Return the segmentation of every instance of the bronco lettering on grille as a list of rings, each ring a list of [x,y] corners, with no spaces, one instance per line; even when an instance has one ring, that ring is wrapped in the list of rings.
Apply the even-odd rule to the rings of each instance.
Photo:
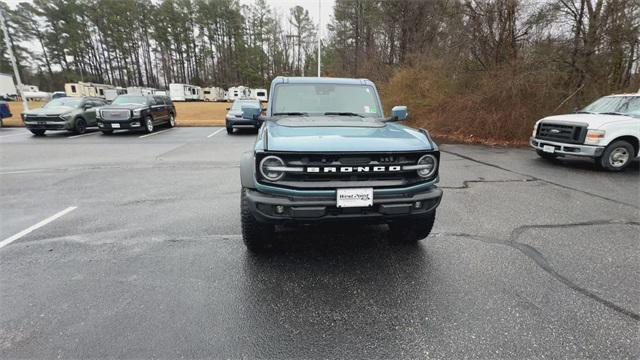
[[[401,166],[395,165],[393,166],[353,166],[331,167],[307,167],[305,171],[307,173],[349,173],[353,172],[357,173],[378,172],[392,172],[401,171]]]

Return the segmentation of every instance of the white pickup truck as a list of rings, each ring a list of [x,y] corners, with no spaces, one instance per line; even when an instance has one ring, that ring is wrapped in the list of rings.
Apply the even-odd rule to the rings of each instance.
[[[597,166],[610,171],[621,171],[640,155],[640,93],[636,94],[625,94],[606,96],[599,99],[576,113],[546,117],[536,122],[530,142],[530,144],[542,158],[550,159],[567,155],[589,157],[594,158]]]

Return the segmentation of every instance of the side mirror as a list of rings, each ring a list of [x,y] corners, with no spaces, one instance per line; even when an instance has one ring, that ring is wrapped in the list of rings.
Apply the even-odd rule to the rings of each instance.
[[[260,114],[262,110],[261,107],[251,104],[246,104],[248,105],[243,105],[242,108],[243,118],[248,119],[256,120]]]
[[[85,110],[85,111],[93,107],[93,105],[88,104],[84,104],[86,105],[83,105],[83,110]]]
[[[400,121],[404,120],[408,117],[408,113],[407,106],[394,106],[391,112],[392,112],[391,116],[394,122],[395,121]]]

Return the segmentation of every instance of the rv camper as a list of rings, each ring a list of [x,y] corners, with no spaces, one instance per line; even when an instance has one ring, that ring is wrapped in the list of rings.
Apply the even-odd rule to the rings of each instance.
[[[82,82],[77,83],[69,83],[65,84],[65,91],[68,96],[79,96],[100,97],[105,98],[105,90],[116,88],[111,85],[90,83]]]
[[[13,80],[12,75],[3,73],[0,73],[0,99],[4,99],[15,98],[17,95],[17,89]]]
[[[105,100],[110,101],[108,102],[113,101],[116,97],[120,95],[127,94],[127,90],[121,87],[117,87],[113,89],[108,89],[104,90]]]
[[[235,87],[230,87],[228,91],[227,101],[232,102],[239,98],[246,97],[250,97],[251,95],[251,90],[248,88],[244,86],[239,86]]]
[[[18,86],[19,89],[21,94],[27,93],[27,92],[31,93],[35,93],[40,92],[38,87],[39,86],[22,84]]]
[[[257,99],[262,102],[266,102],[268,101],[267,90],[265,89],[251,89],[251,97]]]
[[[155,93],[155,89],[146,87],[127,87],[126,92],[129,95],[136,95],[141,96],[152,95]]]
[[[169,84],[169,95],[172,101],[196,101],[203,100],[201,96],[202,92],[200,87],[187,84]]]
[[[215,102],[222,101],[226,100],[225,93],[224,89],[217,87],[207,87],[202,89],[203,93],[203,97],[204,101],[211,101]]]

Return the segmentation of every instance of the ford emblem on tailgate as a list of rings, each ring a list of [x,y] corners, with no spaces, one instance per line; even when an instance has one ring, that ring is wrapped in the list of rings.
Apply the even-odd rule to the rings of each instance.
[[[560,133],[560,130],[556,129],[551,129],[550,132],[556,134]]]

